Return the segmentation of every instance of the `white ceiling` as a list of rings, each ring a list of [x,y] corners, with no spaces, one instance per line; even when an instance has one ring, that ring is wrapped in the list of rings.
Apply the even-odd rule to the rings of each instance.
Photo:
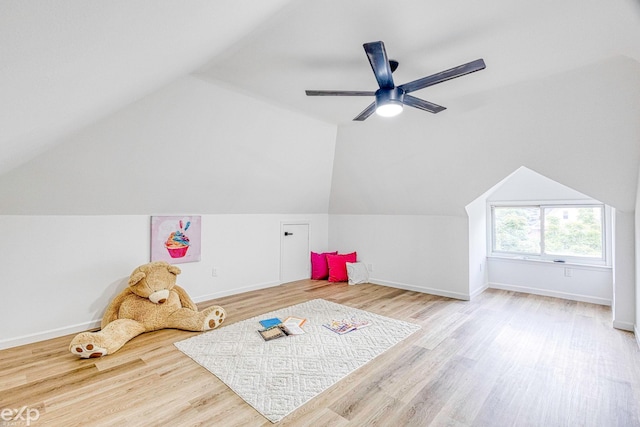
[[[640,3],[628,1],[603,2],[572,0],[537,2],[518,0],[500,0],[489,2],[402,0],[398,1],[376,0],[356,1],[326,0],[319,2],[301,1],[292,3],[258,27],[249,35],[213,59],[196,74],[202,78],[221,81],[289,107],[338,124],[347,123],[369,104],[374,98],[350,97],[305,97],[304,89],[376,90],[377,85],[362,46],[366,42],[383,40],[390,58],[398,60],[400,65],[394,76],[395,83],[400,84],[481,58],[485,60],[487,68],[480,72],[424,89],[413,94],[452,109],[459,97],[489,90],[577,68],[618,55],[625,55],[640,61]]]
[[[65,137],[202,66],[222,51],[241,39],[254,28],[286,4],[287,0],[191,0],[187,2],[164,0],[111,0],[102,2],[78,0],[1,0],[0,5],[0,174],[37,155]]]
[[[304,0],[130,1],[89,2],[78,0],[3,0],[0,4],[0,174],[37,155],[65,137],[188,73],[338,125],[346,124],[373,100],[365,98],[305,97],[304,89],[374,90],[377,86],[361,44],[383,39],[390,57],[401,62],[394,76],[397,85],[483,57],[486,70],[419,91],[415,95],[448,107],[447,114],[473,107],[464,102],[486,91],[571,70],[621,55],[640,61],[640,3],[636,0],[594,1],[565,0],[553,1],[496,0],[491,2],[402,0],[340,0],[308,1]]]

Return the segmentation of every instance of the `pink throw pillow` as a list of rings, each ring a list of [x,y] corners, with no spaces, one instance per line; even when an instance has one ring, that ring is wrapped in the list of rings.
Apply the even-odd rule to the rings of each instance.
[[[329,282],[343,282],[348,280],[348,275],[346,265],[347,262],[353,263],[356,262],[357,256],[357,252],[347,254],[331,255],[327,255],[327,259],[329,270]]]
[[[329,269],[326,256],[329,255],[336,255],[337,251],[334,252],[320,253],[311,252],[311,264],[312,266],[311,279],[318,280],[323,280],[328,278],[329,274]]]

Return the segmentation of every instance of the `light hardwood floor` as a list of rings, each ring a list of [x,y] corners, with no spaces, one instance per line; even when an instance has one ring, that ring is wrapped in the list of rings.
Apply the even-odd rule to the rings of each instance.
[[[307,280],[201,303],[200,308],[216,303],[228,311],[228,324],[311,299],[320,298],[422,325],[422,329],[295,411],[277,424],[291,426],[600,426],[640,426],[640,354],[633,334],[613,329],[609,307],[491,289],[468,302],[374,285],[352,286]],[[138,336],[118,352],[100,359],[81,360],[67,352],[70,336],[0,351],[0,409],[34,408],[41,415],[31,426],[268,426],[272,425],[214,376],[177,350],[172,344],[195,334],[183,331],[165,330]]]

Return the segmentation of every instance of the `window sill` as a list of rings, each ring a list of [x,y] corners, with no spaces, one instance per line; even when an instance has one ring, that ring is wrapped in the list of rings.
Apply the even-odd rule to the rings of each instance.
[[[551,260],[520,256],[509,256],[489,255],[486,259],[513,263],[536,264],[540,264],[550,266],[555,266],[559,268],[567,267],[576,268],[587,270],[611,270],[612,266],[605,265],[589,264],[573,262],[555,262]]]

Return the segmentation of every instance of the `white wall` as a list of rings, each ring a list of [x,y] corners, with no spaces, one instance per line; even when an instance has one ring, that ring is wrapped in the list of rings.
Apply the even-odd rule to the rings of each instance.
[[[4,245],[1,250],[3,287],[5,304],[0,312],[0,349],[97,327],[107,305],[116,294],[126,286],[126,282],[133,268],[149,261],[150,217],[142,215],[78,216],[24,216],[0,215],[0,234],[12,245]],[[281,214],[246,215],[202,215],[202,257],[200,262],[178,264],[182,271],[177,283],[184,287],[196,302],[280,284],[280,221],[310,221],[310,247],[321,252],[328,249],[328,214],[291,215]],[[217,277],[212,276],[213,266],[217,269]]]
[[[616,210],[615,215],[613,253],[614,251],[613,282],[614,295],[613,310],[613,324],[616,328],[633,331],[636,307],[635,306],[635,272],[634,213],[627,213]]]
[[[471,297],[477,295],[483,291],[488,287],[487,242],[487,225],[486,202],[486,197],[480,197],[473,202],[466,206],[469,225],[469,291]]]
[[[568,264],[560,264],[544,261],[530,261],[514,259],[488,258],[489,287],[497,289],[503,289],[549,296],[604,305],[611,305],[612,299],[612,272],[610,268],[581,266]],[[565,275],[566,269],[570,269],[570,278]]]
[[[640,174],[639,172],[635,211],[635,324],[634,328],[635,336],[640,348]]]
[[[526,167],[520,167],[493,189],[486,199],[488,201],[543,201],[548,202],[581,201],[588,202],[594,200],[590,197],[570,188],[563,184],[550,179]]]
[[[468,223],[466,217],[417,215],[329,215],[329,248],[343,253],[357,251],[359,260],[373,266],[370,274],[371,282],[384,285],[466,300],[470,299],[469,290],[468,254]]]

